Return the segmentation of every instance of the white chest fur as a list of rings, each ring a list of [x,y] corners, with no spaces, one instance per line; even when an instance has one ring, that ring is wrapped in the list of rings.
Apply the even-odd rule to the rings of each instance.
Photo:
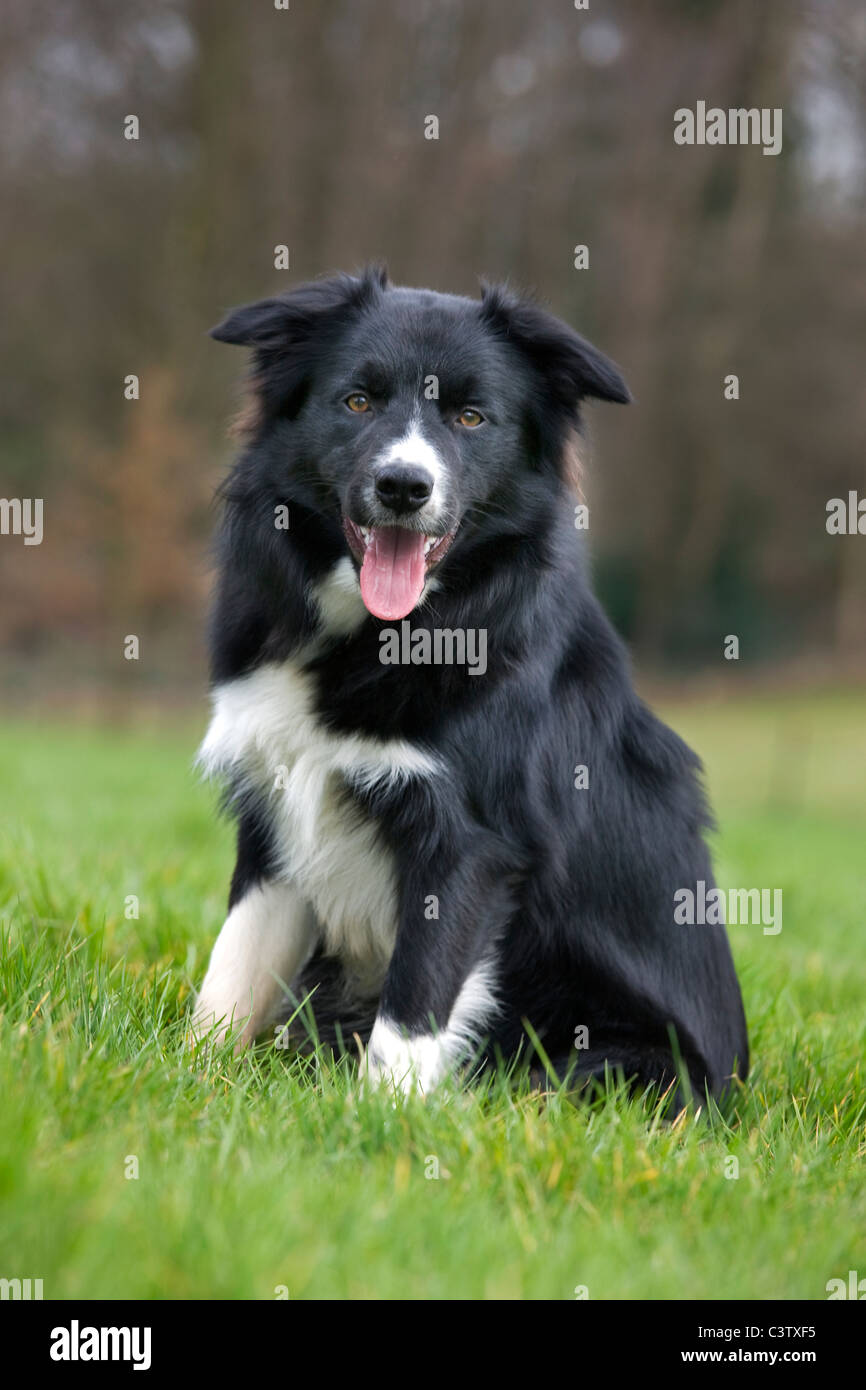
[[[290,664],[270,664],[215,689],[213,717],[199,755],[207,774],[235,774],[264,794],[272,811],[279,858],[279,878],[292,883],[316,911],[328,950],[344,959],[348,967],[368,984],[381,979],[392,951],[396,926],[396,883],[393,863],[372,822],[350,804],[344,793],[345,781],[368,786],[436,775],[439,769],[435,757],[405,740],[380,741],[368,736],[336,734],[324,727],[313,710],[311,679]]]

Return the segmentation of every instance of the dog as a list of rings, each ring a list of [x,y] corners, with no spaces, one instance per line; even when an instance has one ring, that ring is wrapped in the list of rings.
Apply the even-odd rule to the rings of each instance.
[[[674,919],[675,892],[713,882],[704,833],[711,823],[695,754],[635,696],[623,645],[591,592],[573,482],[575,446],[585,400],[627,403],[630,395],[617,365],[538,304],[505,286],[483,284],[480,300],[393,285],[378,266],[330,277],[230,312],[211,336],[252,350],[251,401],[243,426],[245,444],[224,486],[211,635],[213,716],[200,753],[204,770],[221,778],[237,825],[237,857],[225,919],[193,1014],[196,1036],[232,1037],[241,1048],[272,1028],[272,1039],[307,999],[318,1040],[340,1046],[361,1040],[364,1084],[427,1091],[471,1062],[478,1068],[541,1056],[545,1067],[583,1087],[615,1075],[634,1087],[720,1097],[749,1064],[741,993],[723,925],[681,926]]]

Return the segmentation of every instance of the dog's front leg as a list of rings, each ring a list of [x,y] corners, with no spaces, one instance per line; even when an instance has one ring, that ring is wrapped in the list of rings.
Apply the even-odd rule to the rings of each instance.
[[[233,903],[216,942],[193,1016],[194,1038],[199,1042],[214,1029],[214,1040],[223,1041],[230,1030],[235,1030],[237,1047],[244,1047],[269,1025],[283,996],[282,982],[289,984],[308,957],[316,935],[313,911],[289,883],[265,880],[249,885]]]
[[[404,887],[396,944],[386,975],[378,1012],[362,1064],[362,1076],[368,1081],[389,1086],[404,1093],[430,1090],[470,1053],[496,1011],[496,941],[504,929],[513,906],[510,890],[499,866],[464,860],[450,875],[440,893],[430,892],[431,884],[417,880]],[[437,877],[434,866],[427,877]]]

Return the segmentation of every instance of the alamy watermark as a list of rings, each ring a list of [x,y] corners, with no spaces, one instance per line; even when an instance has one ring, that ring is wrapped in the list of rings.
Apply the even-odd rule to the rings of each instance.
[[[674,922],[679,925],[730,924],[758,924],[763,926],[763,935],[777,935],[782,930],[782,889],[730,889],[725,891],[715,887],[707,888],[706,881],[698,880],[694,888],[679,888],[674,893]]]
[[[0,534],[23,536],[25,545],[40,545],[43,539],[43,499],[0,498]]]
[[[847,1280],[838,1277],[829,1279],[824,1287],[828,1297],[828,1301],[845,1300],[866,1301],[866,1278],[860,1278],[857,1270],[849,1270]]]
[[[861,499],[855,490],[849,490],[847,498],[830,498],[826,504],[827,515],[825,525],[827,533],[831,535],[866,535],[866,498]]]
[[[50,1358],[55,1361],[120,1361],[131,1362],[134,1371],[147,1370],[151,1365],[151,1341],[152,1331],[150,1327],[110,1326],[80,1326],[78,1319],[73,1319],[69,1327],[57,1326],[51,1332]]]
[[[727,110],[708,106],[704,100],[698,100],[694,111],[689,108],[678,108],[674,114],[674,141],[679,145],[702,145],[749,144],[762,146],[764,155],[778,155],[782,147],[782,121],[783,113],[781,108],[731,108]]]
[[[470,676],[485,674],[487,667],[487,629],[412,629],[409,620],[403,620],[399,628],[384,628],[379,635],[380,644],[379,659],[382,664],[397,665],[466,665]]]
[[[0,1300],[26,1301],[43,1299],[43,1278],[0,1278]]]

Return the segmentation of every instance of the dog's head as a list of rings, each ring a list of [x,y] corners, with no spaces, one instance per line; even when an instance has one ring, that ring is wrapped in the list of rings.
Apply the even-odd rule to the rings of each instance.
[[[454,545],[489,525],[506,529],[523,492],[559,477],[584,397],[626,402],[630,396],[617,367],[575,332],[532,302],[497,286],[484,286],[480,300],[390,286],[383,268],[370,268],[361,277],[336,276],[233,311],[212,333],[217,340],[253,348],[256,409],[250,427],[258,441],[277,434],[286,446],[268,451],[269,467],[281,470],[285,489],[335,520],[360,571],[361,594],[371,614],[390,621],[406,616],[420,601],[431,572],[441,566]]]

